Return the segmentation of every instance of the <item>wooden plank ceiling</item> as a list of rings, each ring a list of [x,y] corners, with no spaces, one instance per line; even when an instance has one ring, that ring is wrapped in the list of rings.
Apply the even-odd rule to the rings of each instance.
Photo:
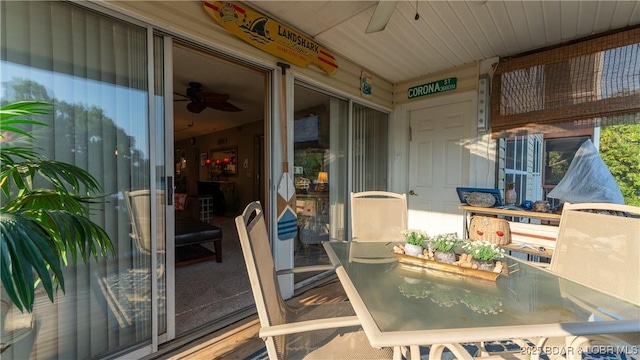
[[[543,48],[610,31],[640,24],[640,1],[621,1],[513,0],[465,1],[420,0],[416,1],[399,1],[386,28],[380,32],[365,34],[365,30],[378,1],[247,1],[252,7],[307,34],[326,47],[359,64],[373,73],[395,83],[482,60],[497,57],[506,57]],[[417,11],[419,19],[415,20]]]

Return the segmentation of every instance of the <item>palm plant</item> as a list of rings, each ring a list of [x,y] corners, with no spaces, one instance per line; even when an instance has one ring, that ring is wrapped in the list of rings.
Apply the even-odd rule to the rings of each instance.
[[[62,267],[67,264],[68,253],[75,264],[79,253],[84,263],[88,263],[91,254],[97,260],[99,255],[115,254],[109,235],[89,218],[89,205],[103,201],[102,189],[97,179],[86,171],[74,165],[47,159],[38,153],[32,142],[34,138],[24,127],[48,126],[29,117],[50,113],[52,104],[35,101],[20,101],[0,107],[0,233],[0,275],[4,289],[14,304],[21,310],[31,312],[33,308],[35,287],[41,284],[52,302],[55,291],[59,288],[64,292],[65,288]],[[44,182],[49,186],[36,188],[34,184]]]

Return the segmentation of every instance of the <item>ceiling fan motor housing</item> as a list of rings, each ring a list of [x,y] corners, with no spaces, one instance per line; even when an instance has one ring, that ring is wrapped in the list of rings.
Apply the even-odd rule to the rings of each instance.
[[[201,89],[202,85],[199,83],[195,82],[191,82],[189,83],[190,87],[187,90],[187,95],[190,99],[191,101],[195,102],[199,102],[202,100],[196,95],[203,90]]]

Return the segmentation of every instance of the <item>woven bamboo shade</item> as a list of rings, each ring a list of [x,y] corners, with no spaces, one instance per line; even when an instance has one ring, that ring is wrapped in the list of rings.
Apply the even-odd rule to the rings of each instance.
[[[493,80],[491,124],[494,137],[500,137],[532,133],[543,133],[598,126],[640,123],[640,28],[635,28],[528,55],[502,60],[498,64]]]

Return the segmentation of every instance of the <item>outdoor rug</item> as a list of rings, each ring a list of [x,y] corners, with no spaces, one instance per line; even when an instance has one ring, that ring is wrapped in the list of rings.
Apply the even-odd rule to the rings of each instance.
[[[595,349],[596,353],[582,353],[582,360],[625,360],[632,358],[623,352],[617,352],[611,349],[597,347]],[[491,352],[510,351],[518,351],[519,346],[510,341],[495,341],[493,342],[486,342],[485,345],[486,349]],[[269,360],[267,353],[266,348],[262,348],[245,358],[244,360]],[[477,353],[478,349],[476,345],[472,343],[462,344],[468,352],[473,355]],[[429,347],[420,347],[421,360],[428,360],[429,354]],[[456,359],[452,353],[447,350],[443,353],[442,360],[452,360]],[[549,360],[548,356],[541,354],[540,359]],[[630,351],[635,351],[632,349],[627,349]]]

